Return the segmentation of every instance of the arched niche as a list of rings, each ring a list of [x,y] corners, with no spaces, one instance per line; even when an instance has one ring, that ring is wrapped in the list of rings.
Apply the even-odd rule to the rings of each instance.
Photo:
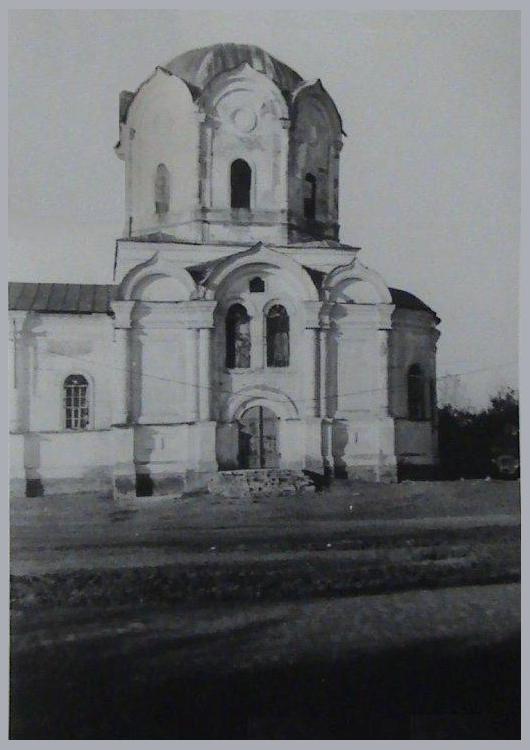
[[[203,207],[218,210],[229,210],[233,208],[251,209],[255,212],[287,209],[288,130],[284,127],[288,119],[287,107],[283,96],[274,82],[245,63],[234,70],[219,74],[207,86],[198,101],[198,105],[205,116],[201,129],[201,152],[202,169],[201,192]],[[233,199],[233,180],[232,165],[243,160],[251,170],[252,186],[248,186],[248,172],[245,178],[247,182],[246,200],[235,205]]]
[[[340,117],[332,100],[319,81],[312,83],[303,83],[294,94],[290,109],[291,124],[289,150],[289,207],[293,217],[294,224],[304,228],[311,234],[319,234],[319,230],[323,231],[325,236],[335,236],[337,230],[335,226],[338,220],[338,196],[339,156],[342,139],[342,131]]]

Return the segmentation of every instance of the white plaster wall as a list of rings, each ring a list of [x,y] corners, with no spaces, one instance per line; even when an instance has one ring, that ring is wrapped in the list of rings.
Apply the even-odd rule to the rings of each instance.
[[[408,400],[407,375],[409,367],[414,364],[419,364],[427,378],[436,378],[436,344],[439,334],[435,327],[435,322],[432,314],[425,311],[418,311],[399,309],[393,313],[392,330],[389,341],[389,385],[390,409],[393,416],[404,419],[408,419]]]
[[[183,81],[158,69],[153,77],[141,87],[130,107],[127,119],[127,127],[122,129],[122,137],[127,139],[127,144],[123,149],[126,167],[126,228],[131,215],[133,219],[133,235],[174,228],[176,235],[182,239],[200,239],[199,228],[190,223],[196,218],[196,212],[199,207],[199,173],[198,134],[199,118],[188,87]],[[155,211],[154,187],[157,167],[161,163],[165,164],[170,174],[170,211],[160,218]]]
[[[382,412],[384,417],[387,394],[387,357],[384,328],[381,324],[380,307],[387,307],[373,304],[336,304],[332,310],[332,325],[330,355],[328,363],[330,390],[329,398],[338,416],[345,416],[351,413],[368,413],[378,415]]]
[[[436,464],[438,455],[438,439],[436,425],[436,412],[432,413],[428,420],[411,422],[408,418],[408,398],[407,375],[409,367],[413,364],[419,363],[427,379],[436,379],[436,344],[439,334],[436,328],[436,322],[432,314],[425,311],[416,311],[399,309],[394,312],[392,330],[389,342],[389,397],[391,414],[395,417],[396,429],[396,454],[400,463],[417,464]]]
[[[24,437],[24,462],[28,478],[39,477],[51,479],[76,478],[82,479],[84,475],[97,474],[97,470],[101,468],[113,469],[115,456],[112,430],[88,430],[86,431],[70,431],[59,433],[33,433]]]
[[[210,384],[210,376],[208,371],[209,355],[205,350],[205,360],[200,366],[200,328],[210,328],[214,303],[197,301],[188,302],[137,302],[132,313],[131,346],[132,372],[132,412],[134,421],[143,424],[171,424],[209,419],[209,400],[203,397]],[[205,344],[210,342],[208,332]]]
[[[133,419],[139,423],[168,423],[192,421],[194,417],[195,393],[188,384],[194,383],[193,362],[193,349],[187,346],[187,330],[163,331],[156,330],[141,331],[133,329],[132,333],[133,361]]]
[[[210,472],[218,470],[215,458],[215,424],[211,422],[204,422],[195,424],[149,425],[139,425],[134,428],[134,454],[137,470],[148,472],[153,477],[185,476],[191,472]]]
[[[20,432],[61,432],[65,430],[65,421],[63,384],[66,377],[71,374],[83,374],[89,383],[90,422],[88,431],[107,429],[112,425],[113,371],[123,365],[113,359],[113,335],[114,331],[112,319],[106,315],[39,314],[31,313],[26,316],[22,331],[16,342],[15,361],[17,386],[15,392],[16,430]]]

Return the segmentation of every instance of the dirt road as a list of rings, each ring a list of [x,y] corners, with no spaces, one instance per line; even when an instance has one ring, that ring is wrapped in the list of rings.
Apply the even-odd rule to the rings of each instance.
[[[263,498],[258,502],[201,497],[175,502],[150,500],[119,508],[104,498],[53,498],[23,502],[12,507],[12,681],[11,730],[12,738],[283,739],[437,739],[506,739],[519,737],[519,576],[520,542],[518,484],[501,482],[417,483],[407,485],[342,487],[324,495],[295,498]]]

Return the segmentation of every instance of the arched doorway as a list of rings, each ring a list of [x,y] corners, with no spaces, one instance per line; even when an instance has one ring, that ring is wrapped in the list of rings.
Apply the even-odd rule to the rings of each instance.
[[[277,468],[279,464],[278,441],[278,417],[268,408],[261,406],[255,406],[248,409],[241,417],[239,421],[239,440],[238,461],[240,469],[269,468]]]

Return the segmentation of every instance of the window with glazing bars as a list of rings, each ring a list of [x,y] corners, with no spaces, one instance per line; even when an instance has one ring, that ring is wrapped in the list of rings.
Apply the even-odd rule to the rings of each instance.
[[[84,376],[77,374],[72,374],[67,377],[64,382],[64,393],[65,425],[66,429],[75,430],[80,430],[87,429],[89,423],[88,382]]]

